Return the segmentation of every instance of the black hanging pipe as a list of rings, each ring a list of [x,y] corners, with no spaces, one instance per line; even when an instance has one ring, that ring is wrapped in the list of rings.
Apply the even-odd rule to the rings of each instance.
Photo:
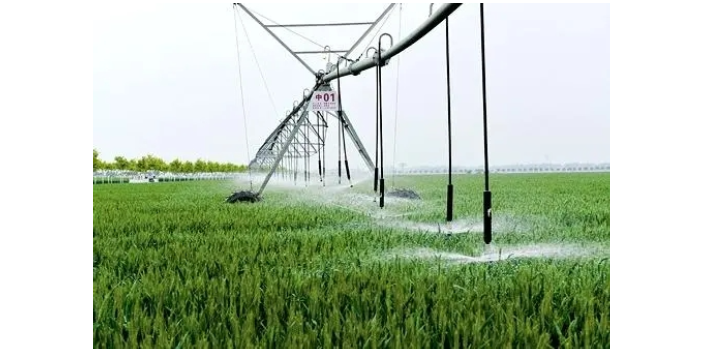
[[[338,148],[337,157],[337,184],[340,185],[342,184],[342,149],[340,141],[340,136],[342,133],[342,126],[338,126],[337,129],[337,150]],[[343,123],[341,122],[338,124],[340,125]]]
[[[340,84],[338,78],[338,95],[337,93],[338,101],[338,111],[337,109],[338,117],[338,184],[341,184],[342,174],[342,156],[341,137],[342,127],[341,112],[341,108],[339,105],[339,94],[340,96],[339,88]],[[339,72],[339,64],[338,67]],[[334,100],[334,94],[333,97]]]
[[[281,163],[282,165],[282,179],[285,180],[288,178],[288,168],[289,170],[288,163],[288,154],[285,150],[284,155]],[[287,140],[290,132],[290,131],[286,131],[286,138]]]
[[[284,164],[283,159],[282,161],[279,165],[277,169],[278,169],[277,175],[280,180],[282,180],[284,176],[283,171],[284,173]],[[282,136],[283,138],[283,133]]]
[[[342,151],[341,144],[341,131],[342,127],[341,126],[342,122],[340,121],[339,120],[338,129],[338,184],[341,184],[342,174],[342,158],[341,153],[342,155],[341,149]]]
[[[285,175],[284,174],[284,167],[286,159],[284,157],[279,164],[279,170],[278,175],[280,180],[283,180]],[[285,131],[281,131],[281,138],[283,138],[283,140],[286,140],[286,136]],[[281,145],[280,140],[279,142],[279,148]]]
[[[310,156],[309,154],[310,150],[309,127],[309,121],[306,114],[301,114],[301,118],[306,118],[306,120],[302,126],[303,130],[302,131],[303,141],[300,143],[303,148],[303,161],[302,159],[303,167],[303,174],[304,184],[306,188],[309,182],[310,160]],[[310,90],[306,88],[303,91],[303,101],[306,102],[307,93]]]
[[[320,127],[321,123],[320,122],[320,118],[321,118],[319,113],[316,113],[317,120],[316,129],[318,136],[318,150],[317,154],[318,158],[318,168],[319,172],[320,182],[323,182],[322,175],[322,164],[321,159],[322,145],[322,141],[320,138]]]
[[[491,192],[489,186],[489,172],[488,149],[487,115],[486,82],[486,76],[484,34],[484,4],[480,2],[480,11],[481,55],[482,77],[483,118],[484,155],[484,164],[485,168],[484,173],[485,189],[483,195],[484,215],[483,213],[484,227],[483,239],[486,244],[490,244],[492,239],[492,233],[491,210],[492,206],[491,201]]]
[[[352,188],[351,179],[349,164],[347,156],[346,145],[346,141],[345,132],[343,128],[342,135],[343,142],[344,160],[345,166],[347,179],[350,184],[350,188],[351,186]]]
[[[345,136],[345,127],[347,127],[346,121],[343,122],[344,117],[343,116],[342,98],[341,89],[341,78],[338,78],[337,81],[338,95],[337,93],[338,99],[338,117],[340,124],[340,137],[342,141],[342,144],[344,156],[344,160],[347,178],[350,183],[351,182],[348,159],[347,156]],[[339,63],[337,66],[338,76],[339,74]]]
[[[309,182],[310,160],[310,154],[309,156],[310,148],[309,125],[310,124],[306,123],[305,128],[305,136],[306,138],[304,160],[304,170],[305,168],[304,175],[305,184],[307,188],[307,186]]]
[[[285,178],[285,155],[281,162],[279,166],[279,170],[278,175],[279,173],[279,179],[282,180]],[[287,134],[286,130],[283,130],[281,134],[281,135],[284,141],[285,140],[287,139]]]
[[[382,133],[383,129],[382,124],[382,114],[383,116],[382,107],[382,90],[381,67],[380,62],[377,68],[377,81],[378,99],[377,103],[378,107],[378,119],[377,123],[378,127],[378,153],[380,154],[381,164],[379,176],[379,191],[380,195],[379,200],[379,204],[380,208],[384,208],[384,189],[383,166],[383,140]],[[380,42],[379,45],[380,48]]]
[[[378,87],[379,123],[379,128],[380,172],[380,178],[379,182],[380,188],[380,199],[379,204],[382,209],[384,206],[385,193],[384,180],[383,141],[383,128],[382,87],[381,66],[382,68],[381,51],[381,41],[385,36],[389,37],[391,42],[389,46],[393,46],[393,39],[391,35],[387,33],[383,33],[379,38],[377,52],[379,61],[378,66]]]
[[[310,157],[311,146],[309,145],[307,148],[307,156],[306,154],[307,162],[306,181],[306,185],[310,185],[311,173],[311,155]],[[306,143],[310,144],[310,137],[310,136],[307,131],[308,142]]]
[[[311,144],[310,139],[310,121],[311,120],[307,119],[306,124],[306,128],[307,152],[307,181],[309,185],[311,178],[311,156],[310,154],[313,147]]]
[[[325,186],[326,174],[326,161],[325,148],[326,144],[325,141],[327,133],[327,123],[323,114],[323,113],[320,114],[321,118],[322,123],[323,121],[323,125],[322,127],[324,131],[322,137],[323,140],[322,145],[322,178],[323,186]]]
[[[375,151],[375,161],[374,180],[374,184],[373,189],[375,193],[378,191],[379,171],[378,165],[379,161],[379,116],[380,94],[380,89],[379,85],[380,75],[380,61],[377,61],[376,76],[376,120]]]
[[[446,50],[446,57],[447,91],[447,101],[448,135],[448,175],[447,198],[447,215],[446,219],[448,222],[453,220],[453,196],[452,171],[452,146],[451,142],[452,138],[451,131],[451,96],[450,75],[449,30],[449,18],[445,18]]]
[[[295,156],[294,157],[294,163],[295,161],[294,170],[295,170],[294,183],[297,184],[299,175],[299,165],[300,157],[297,155]],[[299,154],[298,153],[298,146],[296,146],[296,154]]]

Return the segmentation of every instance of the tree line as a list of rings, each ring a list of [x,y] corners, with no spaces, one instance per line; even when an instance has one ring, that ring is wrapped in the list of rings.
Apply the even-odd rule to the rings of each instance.
[[[221,163],[199,159],[194,162],[190,161],[183,161],[177,158],[168,163],[162,159],[151,154],[138,158],[130,159],[120,156],[116,156],[113,161],[104,161],[99,158],[99,152],[93,148],[93,171],[100,170],[125,170],[139,172],[154,171],[186,173],[199,172],[243,172],[248,168],[244,165],[238,165],[231,163]]]

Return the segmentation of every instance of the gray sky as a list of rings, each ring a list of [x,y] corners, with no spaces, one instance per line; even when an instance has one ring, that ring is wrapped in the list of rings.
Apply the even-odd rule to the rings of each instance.
[[[104,160],[120,155],[130,158],[152,153],[167,160],[203,158],[223,162],[248,162],[240,95],[235,40],[235,17],[231,4],[193,3],[160,4],[145,2],[97,8],[94,22],[93,141]],[[609,4],[486,4],[485,21],[490,164],[499,165],[518,163],[606,162],[610,161],[609,74]],[[385,165],[395,162],[411,165],[444,165],[447,161],[447,136],[445,43],[443,23],[383,69]],[[313,82],[313,76],[241,9],[238,24],[241,64],[249,142],[249,159],[291,106]],[[453,165],[482,165],[481,72],[479,46],[479,4],[464,4],[450,16],[453,147]],[[373,21],[388,4],[327,4],[323,5],[251,4],[250,8],[279,23]],[[343,105],[373,159],[375,116],[375,70],[369,70],[355,77],[342,78]],[[405,4],[391,13],[381,32],[389,32],[398,41],[428,17],[428,4]],[[337,27],[333,28],[293,28],[296,32],[335,50],[347,50],[362,33],[366,27]],[[319,50],[314,45],[282,29],[273,30],[293,50]],[[337,161],[337,126],[328,130],[327,162]],[[274,107],[269,98],[242,26],[246,29],[272,96]],[[322,55],[308,55],[305,60],[317,70],[323,68],[326,62]],[[353,168],[363,166],[354,148],[347,148]],[[399,98],[397,137],[394,142],[395,97]],[[398,91],[396,86],[397,68],[400,63]],[[366,45],[353,53],[356,58]]]

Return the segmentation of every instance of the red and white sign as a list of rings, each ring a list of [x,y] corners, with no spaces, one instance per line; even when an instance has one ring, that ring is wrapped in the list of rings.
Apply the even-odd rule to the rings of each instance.
[[[338,111],[338,103],[339,97],[336,91],[315,91],[312,96],[310,100],[309,111]]]

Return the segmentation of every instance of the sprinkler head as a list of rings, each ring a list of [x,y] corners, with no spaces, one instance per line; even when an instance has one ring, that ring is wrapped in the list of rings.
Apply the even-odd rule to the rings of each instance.
[[[446,232],[446,238],[448,238],[452,236],[453,235],[452,226],[452,222],[447,222],[446,225],[447,225]]]

